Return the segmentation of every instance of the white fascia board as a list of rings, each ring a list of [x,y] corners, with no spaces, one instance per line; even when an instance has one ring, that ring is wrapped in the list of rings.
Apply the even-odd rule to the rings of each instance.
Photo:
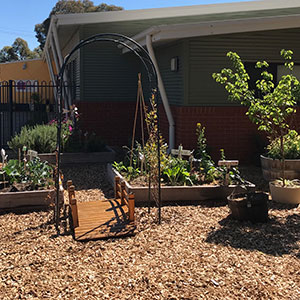
[[[53,26],[57,25],[54,23],[58,21],[57,20],[56,16],[52,16],[50,21],[49,30],[48,28],[48,33],[51,33],[52,31],[52,26]],[[45,49],[46,51],[49,47],[49,43],[51,43],[51,39],[50,35],[52,34],[47,34],[46,42],[45,42],[43,55],[45,55]]]
[[[166,18],[182,17],[212,15],[216,14],[241,13],[245,13],[255,11],[290,9],[299,7],[300,5],[298,0],[268,0],[263,1],[255,1],[245,2],[225,3],[219,4],[199,5],[175,7],[155,8],[151,9],[131,10],[90,13],[72,14],[62,15],[56,15],[57,20],[57,26],[72,25],[76,25],[108,23],[126,21],[144,20]]]
[[[226,34],[246,32],[256,31],[275,30],[300,27],[300,15],[294,15],[292,16],[270,17],[260,18],[242,19],[222,21],[204,22],[189,24],[165,25],[152,27],[132,37],[132,38],[140,43],[144,46],[146,43],[146,36],[151,34],[153,43],[161,41],[179,39],[192,37],[203,36]]]

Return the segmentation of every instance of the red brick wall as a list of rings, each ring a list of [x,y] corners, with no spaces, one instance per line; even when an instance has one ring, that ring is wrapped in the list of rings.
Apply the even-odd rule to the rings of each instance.
[[[127,145],[131,143],[135,109],[135,102],[107,102],[103,103],[93,102],[80,102],[76,104],[78,108],[80,116],[80,124],[83,130],[87,130],[89,132],[94,132],[101,137],[107,144],[120,146]],[[139,128],[139,122],[138,124],[138,130]]]
[[[215,160],[219,160],[219,149],[224,148],[227,159],[238,159],[243,163],[248,163],[257,160],[261,151],[257,144],[257,141],[263,141],[262,135],[257,130],[255,125],[253,125],[245,115],[246,109],[242,107],[171,107],[176,127],[176,147],[181,143],[185,149],[195,149],[196,145],[196,124],[199,122],[206,127],[206,135],[209,151]],[[126,103],[122,102],[116,103],[112,103],[80,102],[78,106],[81,117],[81,122],[84,129],[91,132],[93,131],[104,139],[108,144],[121,146],[128,145],[131,141],[135,106],[134,102]],[[164,111],[161,106],[160,111],[160,121],[161,131],[166,141],[168,141],[168,123]],[[300,117],[300,112],[295,119],[294,124],[299,123]]]
[[[196,125],[199,121],[206,129],[205,131],[206,135],[209,152],[215,160],[218,160],[220,156],[220,149],[224,149],[226,157],[229,159],[238,159],[242,162],[249,162],[254,161],[258,151],[255,141],[258,135],[256,128],[245,115],[246,110],[241,107],[172,107],[176,126],[176,147],[180,142],[186,149],[195,149],[197,141],[196,132]]]

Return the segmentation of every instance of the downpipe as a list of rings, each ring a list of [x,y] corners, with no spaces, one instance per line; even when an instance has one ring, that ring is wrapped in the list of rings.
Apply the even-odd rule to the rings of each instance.
[[[160,72],[159,68],[155,55],[152,44],[152,37],[150,34],[146,36],[146,44],[148,52],[154,64],[156,70],[158,81],[158,86],[161,97],[166,114],[169,125],[169,151],[175,148],[175,124],[169,104],[168,99],[163,82]]]

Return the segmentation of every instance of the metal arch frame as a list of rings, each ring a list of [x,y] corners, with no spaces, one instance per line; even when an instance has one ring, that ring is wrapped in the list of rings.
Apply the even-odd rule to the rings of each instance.
[[[158,221],[161,225],[161,178],[160,153],[159,114],[158,81],[155,66],[148,52],[136,41],[122,34],[114,33],[100,33],[92,36],[78,43],[65,58],[58,75],[59,88],[57,91],[57,100],[56,104],[57,110],[57,149],[56,176],[55,180],[56,192],[55,207],[54,216],[57,235],[60,231],[59,228],[60,218],[59,195],[61,156],[60,158],[61,150],[61,133],[62,125],[63,103],[63,97],[64,83],[63,78],[66,66],[72,56],[76,51],[85,46],[97,42],[111,42],[122,46],[128,49],[138,57],[146,69],[150,86],[150,90],[156,99],[157,107],[157,148],[158,170]]]

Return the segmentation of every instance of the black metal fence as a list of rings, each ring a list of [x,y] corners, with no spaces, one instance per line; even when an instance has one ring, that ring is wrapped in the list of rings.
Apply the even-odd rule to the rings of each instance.
[[[24,125],[30,125],[46,123],[53,119],[55,115],[55,99],[57,84],[52,82],[40,81],[42,82],[34,81],[16,81],[11,80],[0,82],[0,148],[7,148],[7,143],[16,132],[17,134]]]

